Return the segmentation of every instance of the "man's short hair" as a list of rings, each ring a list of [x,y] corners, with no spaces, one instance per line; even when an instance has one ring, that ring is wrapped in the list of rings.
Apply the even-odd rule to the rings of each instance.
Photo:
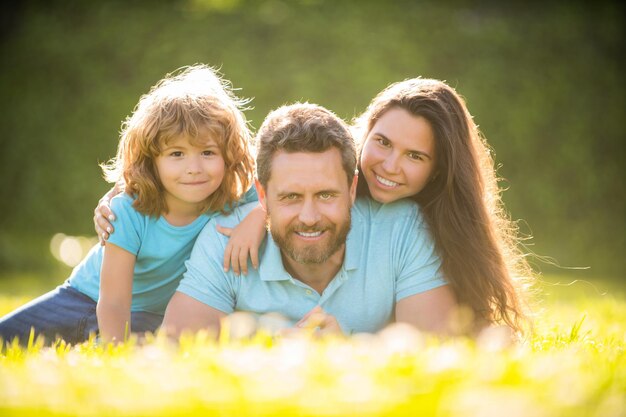
[[[278,151],[283,151],[288,153],[303,152],[322,153],[334,147],[340,151],[343,168],[347,176],[348,184],[351,184],[356,168],[356,149],[354,140],[346,123],[331,111],[319,105],[307,103],[296,103],[289,105],[283,106],[270,112],[263,123],[257,135],[257,176],[260,183],[266,187],[271,175],[273,155]]]

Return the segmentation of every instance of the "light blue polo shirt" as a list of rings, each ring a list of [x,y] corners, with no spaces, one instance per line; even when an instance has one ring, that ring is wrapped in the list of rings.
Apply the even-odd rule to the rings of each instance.
[[[352,226],[347,238],[344,262],[340,270],[321,295],[302,282],[290,276],[283,266],[280,250],[269,234],[260,250],[260,265],[258,270],[248,266],[248,276],[237,276],[231,271],[223,272],[223,252],[228,239],[215,230],[215,224],[234,226],[255,206],[250,204],[239,207],[230,216],[215,216],[203,229],[186,264],[187,271],[176,290],[227,314],[238,310],[258,314],[278,312],[294,323],[317,305],[336,318],[345,333],[376,332],[393,320],[396,302],[404,298],[447,284],[440,273],[440,261],[435,252],[432,240],[417,205],[406,200],[383,205],[368,198],[358,198],[352,209]]]

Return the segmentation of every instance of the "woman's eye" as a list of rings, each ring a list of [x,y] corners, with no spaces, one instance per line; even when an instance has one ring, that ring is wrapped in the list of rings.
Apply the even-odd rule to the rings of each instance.
[[[408,154],[409,158],[413,159],[414,160],[421,160],[423,159],[422,155],[416,152],[409,152]]]
[[[378,138],[377,141],[381,146],[388,147],[390,144],[389,140],[385,138]]]

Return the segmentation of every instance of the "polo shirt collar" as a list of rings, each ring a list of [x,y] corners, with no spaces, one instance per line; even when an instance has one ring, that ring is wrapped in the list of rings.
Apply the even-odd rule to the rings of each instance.
[[[281,252],[279,248],[273,240],[271,235],[268,231],[265,241],[265,248],[261,249],[262,253],[259,268],[259,275],[262,281],[277,281],[290,280],[292,279],[290,275],[285,269],[283,265]]]
[[[347,237],[343,268],[345,271],[357,269],[359,265],[361,256],[363,233],[363,226],[361,223],[360,218],[355,218],[356,211],[353,207],[352,212],[352,217],[351,228]]]

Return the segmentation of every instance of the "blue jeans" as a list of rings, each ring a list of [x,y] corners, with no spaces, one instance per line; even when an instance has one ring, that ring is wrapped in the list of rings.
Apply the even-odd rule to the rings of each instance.
[[[98,327],[96,311],[96,302],[89,297],[73,288],[66,282],[55,289],[31,301],[0,319],[0,336],[6,343],[18,337],[21,344],[27,344],[31,328],[35,329],[35,336],[42,334],[47,342],[53,341],[57,338],[63,338],[66,342],[74,344],[82,342],[89,338],[90,333],[98,334]],[[131,331],[139,333],[148,332],[154,332],[161,324],[163,316],[158,313],[141,312],[131,312]]]

